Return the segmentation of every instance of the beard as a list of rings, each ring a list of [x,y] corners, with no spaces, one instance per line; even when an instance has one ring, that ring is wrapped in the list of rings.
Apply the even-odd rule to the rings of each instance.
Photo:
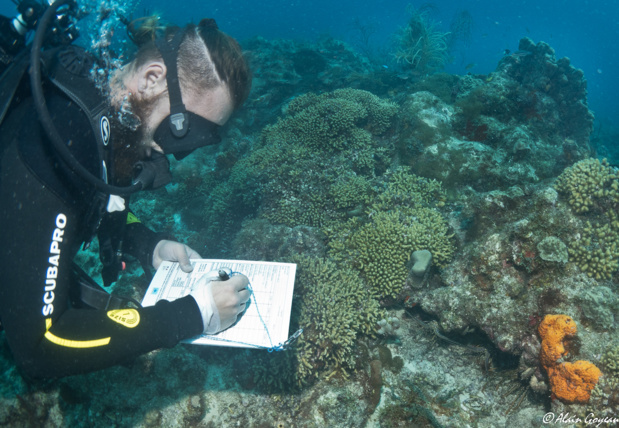
[[[113,175],[116,186],[129,186],[134,178],[134,167],[137,162],[147,158],[148,149],[152,140],[152,131],[147,128],[145,119],[151,115],[157,100],[147,100],[139,99],[131,93],[110,121],[113,138]]]

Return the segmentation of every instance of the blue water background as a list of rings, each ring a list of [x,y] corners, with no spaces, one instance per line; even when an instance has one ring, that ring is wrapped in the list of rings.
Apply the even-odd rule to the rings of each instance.
[[[619,52],[619,0],[564,1],[550,0],[499,2],[491,0],[445,1],[431,3],[434,7],[432,17],[443,31],[448,31],[450,22],[456,13],[466,10],[472,16],[474,24],[472,37],[468,46],[460,45],[453,55],[453,61],[445,71],[456,74],[476,73],[485,74],[494,70],[505,49],[516,51],[519,39],[526,36],[537,42],[545,41],[555,49],[557,57],[569,56],[573,65],[584,70],[589,90],[589,106],[598,118],[606,118],[616,123],[619,116]],[[355,20],[376,29],[369,42],[377,52],[389,52],[394,33],[408,21],[407,6],[421,7],[424,3],[401,0],[380,1],[282,0],[249,1],[231,0],[132,1],[137,17],[145,12],[158,12],[173,23],[182,24],[188,21],[198,22],[203,17],[215,17],[221,29],[241,40],[256,36],[267,38],[290,38],[312,41],[324,36],[331,36],[354,44],[359,38],[359,33],[353,24]],[[0,13],[12,15],[15,9],[11,1],[3,0]],[[387,53],[377,59],[390,67],[393,60]]]
[[[474,24],[470,45],[455,52],[454,61],[446,70],[454,74],[487,73],[494,70],[505,49],[516,51],[520,37],[529,37],[536,42],[545,41],[554,48],[558,57],[569,56],[573,65],[585,72],[589,90],[589,105],[596,115],[616,121],[619,117],[619,1],[586,1],[580,0],[564,1],[552,0],[516,1],[475,0],[471,1],[438,1],[433,3],[437,12],[433,17],[444,31],[448,31],[451,20],[457,12],[467,10],[473,18]],[[412,2],[404,0],[379,1],[321,0],[306,1],[294,0],[241,1],[237,0],[212,1],[193,0],[180,2],[142,3],[143,8],[147,6],[160,11],[180,22],[192,17],[196,20],[205,15],[215,18],[223,30],[242,40],[257,35],[267,38],[291,38],[312,40],[325,34],[353,42],[358,35],[353,25],[354,18],[375,25],[376,31],[373,42],[380,46],[392,44],[392,35],[407,22],[407,5],[422,6],[425,2]],[[464,67],[476,64],[468,70]]]

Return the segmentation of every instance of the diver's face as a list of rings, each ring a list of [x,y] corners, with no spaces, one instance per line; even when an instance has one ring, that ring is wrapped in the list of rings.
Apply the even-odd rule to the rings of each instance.
[[[140,125],[135,136],[138,141],[138,146],[143,153],[143,156],[149,157],[152,149],[161,150],[153,141],[153,136],[154,130],[148,125],[150,116],[151,118],[154,111],[160,103],[160,99],[169,99],[163,94],[158,95],[156,99],[148,99],[140,98],[132,94],[129,98],[128,102],[132,111],[139,121]]]
[[[132,107],[135,114],[139,117],[140,121],[143,125],[140,130],[140,145],[143,150],[146,157],[149,157],[153,149],[164,154],[164,152],[154,140],[154,133],[163,121],[168,119],[170,112],[170,107],[168,93],[166,92],[151,102],[144,101],[136,98],[132,103]],[[233,104],[226,88],[224,86],[202,91],[202,96],[197,96],[195,92],[181,90],[185,93],[189,93],[193,96],[183,96],[183,100],[187,110],[221,126],[225,124],[233,112]],[[153,116],[157,118],[157,121],[152,120]]]
[[[221,126],[225,124],[233,112],[233,104],[226,86],[222,85],[217,87],[201,91],[194,91],[181,88],[182,93],[188,95],[183,95],[183,101],[187,110]],[[151,103],[143,106],[141,101],[136,101],[136,113],[139,112],[142,123],[146,124],[142,133],[142,145],[145,149],[146,156],[149,156],[151,151],[155,150],[163,153],[163,151],[153,140],[154,133],[164,119],[166,121],[170,113],[170,103],[167,91]],[[151,119],[156,117],[156,121]]]
[[[125,102],[134,114],[139,118],[140,126],[140,146],[145,149],[147,157],[152,150],[162,151],[153,140],[154,133],[158,127],[170,114],[170,104],[166,79],[167,69],[162,61],[153,60],[129,72],[122,77],[122,90],[118,90],[122,96],[122,91],[127,94]],[[227,86],[223,83],[213,88],[204,89],[187,87],[181,87],[183,102],[187,110],[196,114],[219,125],[225,124],[233,112],[233,103]]]

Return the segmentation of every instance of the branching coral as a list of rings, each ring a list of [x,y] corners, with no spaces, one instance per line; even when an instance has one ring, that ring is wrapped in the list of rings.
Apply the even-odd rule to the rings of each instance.
[[[424,232],[422,227],[418,224],[407,223],[405,218],[401,217],[398,212],[380,212],[374,216],[371,222],[355,228],[353,223],[348,223],[354,231],[349,235],[331,242],[331,255],[336,259],[348,259],[352,262],[354,267],[362,273],[377,295],[383,297],[395,297],[401,289],[408,274],[407,263],[413,250],[414,240],[413,236]]]
[[[608,349],[602,357],[601,361],[607,373],[615,377],[619,380],[619,345]]]
[[[605,158],[601,161],[597,159],[589,158],[576,163],[572,166],[565,169],[562,174],[558,177],[555,187],[558,191],[567,195],[569,203],[576,213],[581,214],[589,211],[592,209],[604,210],[608,208],[609,204],[614,204],[619,203],[619,173],[616,168],[610,167]]]
[[[372,178],[387,166],[381,166],[382,158],[390,159],[390,148],[379,144],[376,137],[390,130],[398,108],[395,103],[385,101],[366,91],[351,89],[342,89],[318,95],[311,93],[297,97],[289,103],[287,114],[274,125],[267,126],[262,133],[260,142],[249,155],[239,160],[233,167],[226,182],[210,180],[202,189],[208,201],[203,214],[210,235],[229,233],[231,228],[238,227],[244,218],[256,214],[273,222],[293,227],[303,225],[318,227],[353,216],[359,215],[373,199]]]
[[[355,339],[360,335],[374,335],[378,321],[385,317],[378,303],[371,295],[362,281],[354,271],[340,267],[329,261],[309,258],[300,258],[296,260],[299,268],[298,281],[303,298],[303,304],[299,318],[299,325],[304,328],[304,338],[298,345],[300,349],[299,358],[300,363],[299,374],[301,379],[310,379],[318,376],[321,371],[327,375],[335,372],[342,372],[353,367],[355,363],[353,349]]]
[[[357,273],[349,269],[337,267],[332,261],[301,256],[296,259],[298,266],[296,283],[301,302],[298,318],[298,325],[304,329],[293,350],[287,351],[287,356],[279,357],[276,364],[270,363],[267,370],[261,369],[262,363],[257,364],[255,381],[262,386],[284,387],[291,382],[298,386],[305,385],[319,378],[329,378],[336,375],[344,375],[355,366],[355,343],[357,338],[362,335],[374,336],[378,328],[378,321],[384,318],[384,314],[378,303],[372,296]]]
[[[301,224],[322,227],[330,222],[340,220],[361,211],[371,198],[372,191],[369,180],[377,171],[377,164],[388,149],[378,146],[374,137],[385,133],[390,127],[397,111],[397,105],[383,100],[366,91],[350,89],[343,89],[319,95],[310,93],[295,98],[288,106],[287,115],[276,124],[266,128],[262,134],[262,146],[238,164],[260,186],[262,199],[262,214],[271,221],[294,227]]]
[[[287,109],[288,117],[284,120],[271,127],[266,127],[264,137],[272,139],[281,139],[324,150],[341,150],[347,148],[362,147],[372,135],[379,135],[385,132],[391,125],[397,110],[397,104],[382,100],[369,92],[350,88],[346,88],[319,95],[311,93],[299,96],[290,102]]]
[[[401,208],[432,207],[443,207],[446,200],[446,194],[440,182],[433,179],[429,179],[410,173],[407,168],[401,167],[394,170],[389,174],[386,174],[387,182],[383,192],[379,196],[373,209],[378,211],[383,210],[390,210],[397,206]]]
[[[612,224],[594,223],[587,221],[582,233],[581,238],[573,241],[570,245],[568,251],[573,260],[579,267],[584,272],[589,276],[599,280],[606,279],[610,279],[619,266],[619,229],[615,228]],[[615,219],[617,215],[610,213]]]
[[[609,166],[605,159],[601,161],[592,158],[583,160],[566,169],[558,178],[555,186],[558,191],[567,195],[569,204],[576,213],[580,214],[587,213],[590,218],[586,222],[580,237],[570,243],[569,253],[573,261],[577,263],[580,269],[596,279],[608,279],[616,272],[619,265],[619,221],[617,217],[616,210],[619,203],[619,172],[614,168]]]
[[[587,411],[595,414],[598,419],[607,418],[611,421],[616,421],[617,415],[619,415],[619,346],[615,346],[608,349],[602,357],[601,364],[604,371],[604,375],[591,393],[591,397],[588,406]]]
[[[617,422],[617,418],[619,414],[619,377],[613,376],[602,376],[596,386],[591,393],[590,400],[587,407],[587,413],[592,414],[599,420],[605,419],[610,423],[606,426],[616,426],[612,424]]]
[[[337,261],[352,265],[362,273],[378,297],[395,297],[400,291],[408,275],[408,263],[412,252],[418,250],[428,250],[432,253],[433,263],[440,267],[444,266],[451,258],[454,250],[449,236],[447,224],[440,213],[430,205],[443,206],[445,197],[441,184],[433,180],[427,180],[409,173],[405,168],[400,168],[389,176],[389,180],[367,212],[367,220],[353,219],[327,231],[330,235],[330,255]]]
[[[346,209],[349,216],[359,216],[362,212],[362,208],[370,204],[375,194],[375,190],[373,190],[371,181],[362,176],[356,175],[342,177],[330,187],[329,194],[329,198],[337,209]]]

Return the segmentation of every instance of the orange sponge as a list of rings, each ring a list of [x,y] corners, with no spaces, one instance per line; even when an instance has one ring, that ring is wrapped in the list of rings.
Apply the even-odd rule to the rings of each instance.
[[[567,403],[585,403],[589,401],[591,391],[595,386],[602,373],[595,365],[587,361],[577,361],[573,363],[558,361],[567,354],[563,342],[566,336],[574,336],[577,332],[577,326],[571,317],[564,315],[546,315],[538,329],[542,341],[540,359],[542,366],[546,369],[553,394],[558,398]]]
[[[566,336],[574,336],[577,332],[577,328],[576,324],[571,317],[564,315],[546,315],[544,319],[541,323],[538,328],[539,333],[542,339],[541,363],[545,367],[554,365],[558,359],[563,357],[566,353],[563,343]]]
[[[553,370],[554,374],[551,376],[549,371],[549,376],[551,388],[555,396],[565,402],[572,403],[587,403],[590,397],[590,393],[593,389],[602,373],[595,365],[590,362],[581,360],[574,363],[565,362],[559,365]]]

